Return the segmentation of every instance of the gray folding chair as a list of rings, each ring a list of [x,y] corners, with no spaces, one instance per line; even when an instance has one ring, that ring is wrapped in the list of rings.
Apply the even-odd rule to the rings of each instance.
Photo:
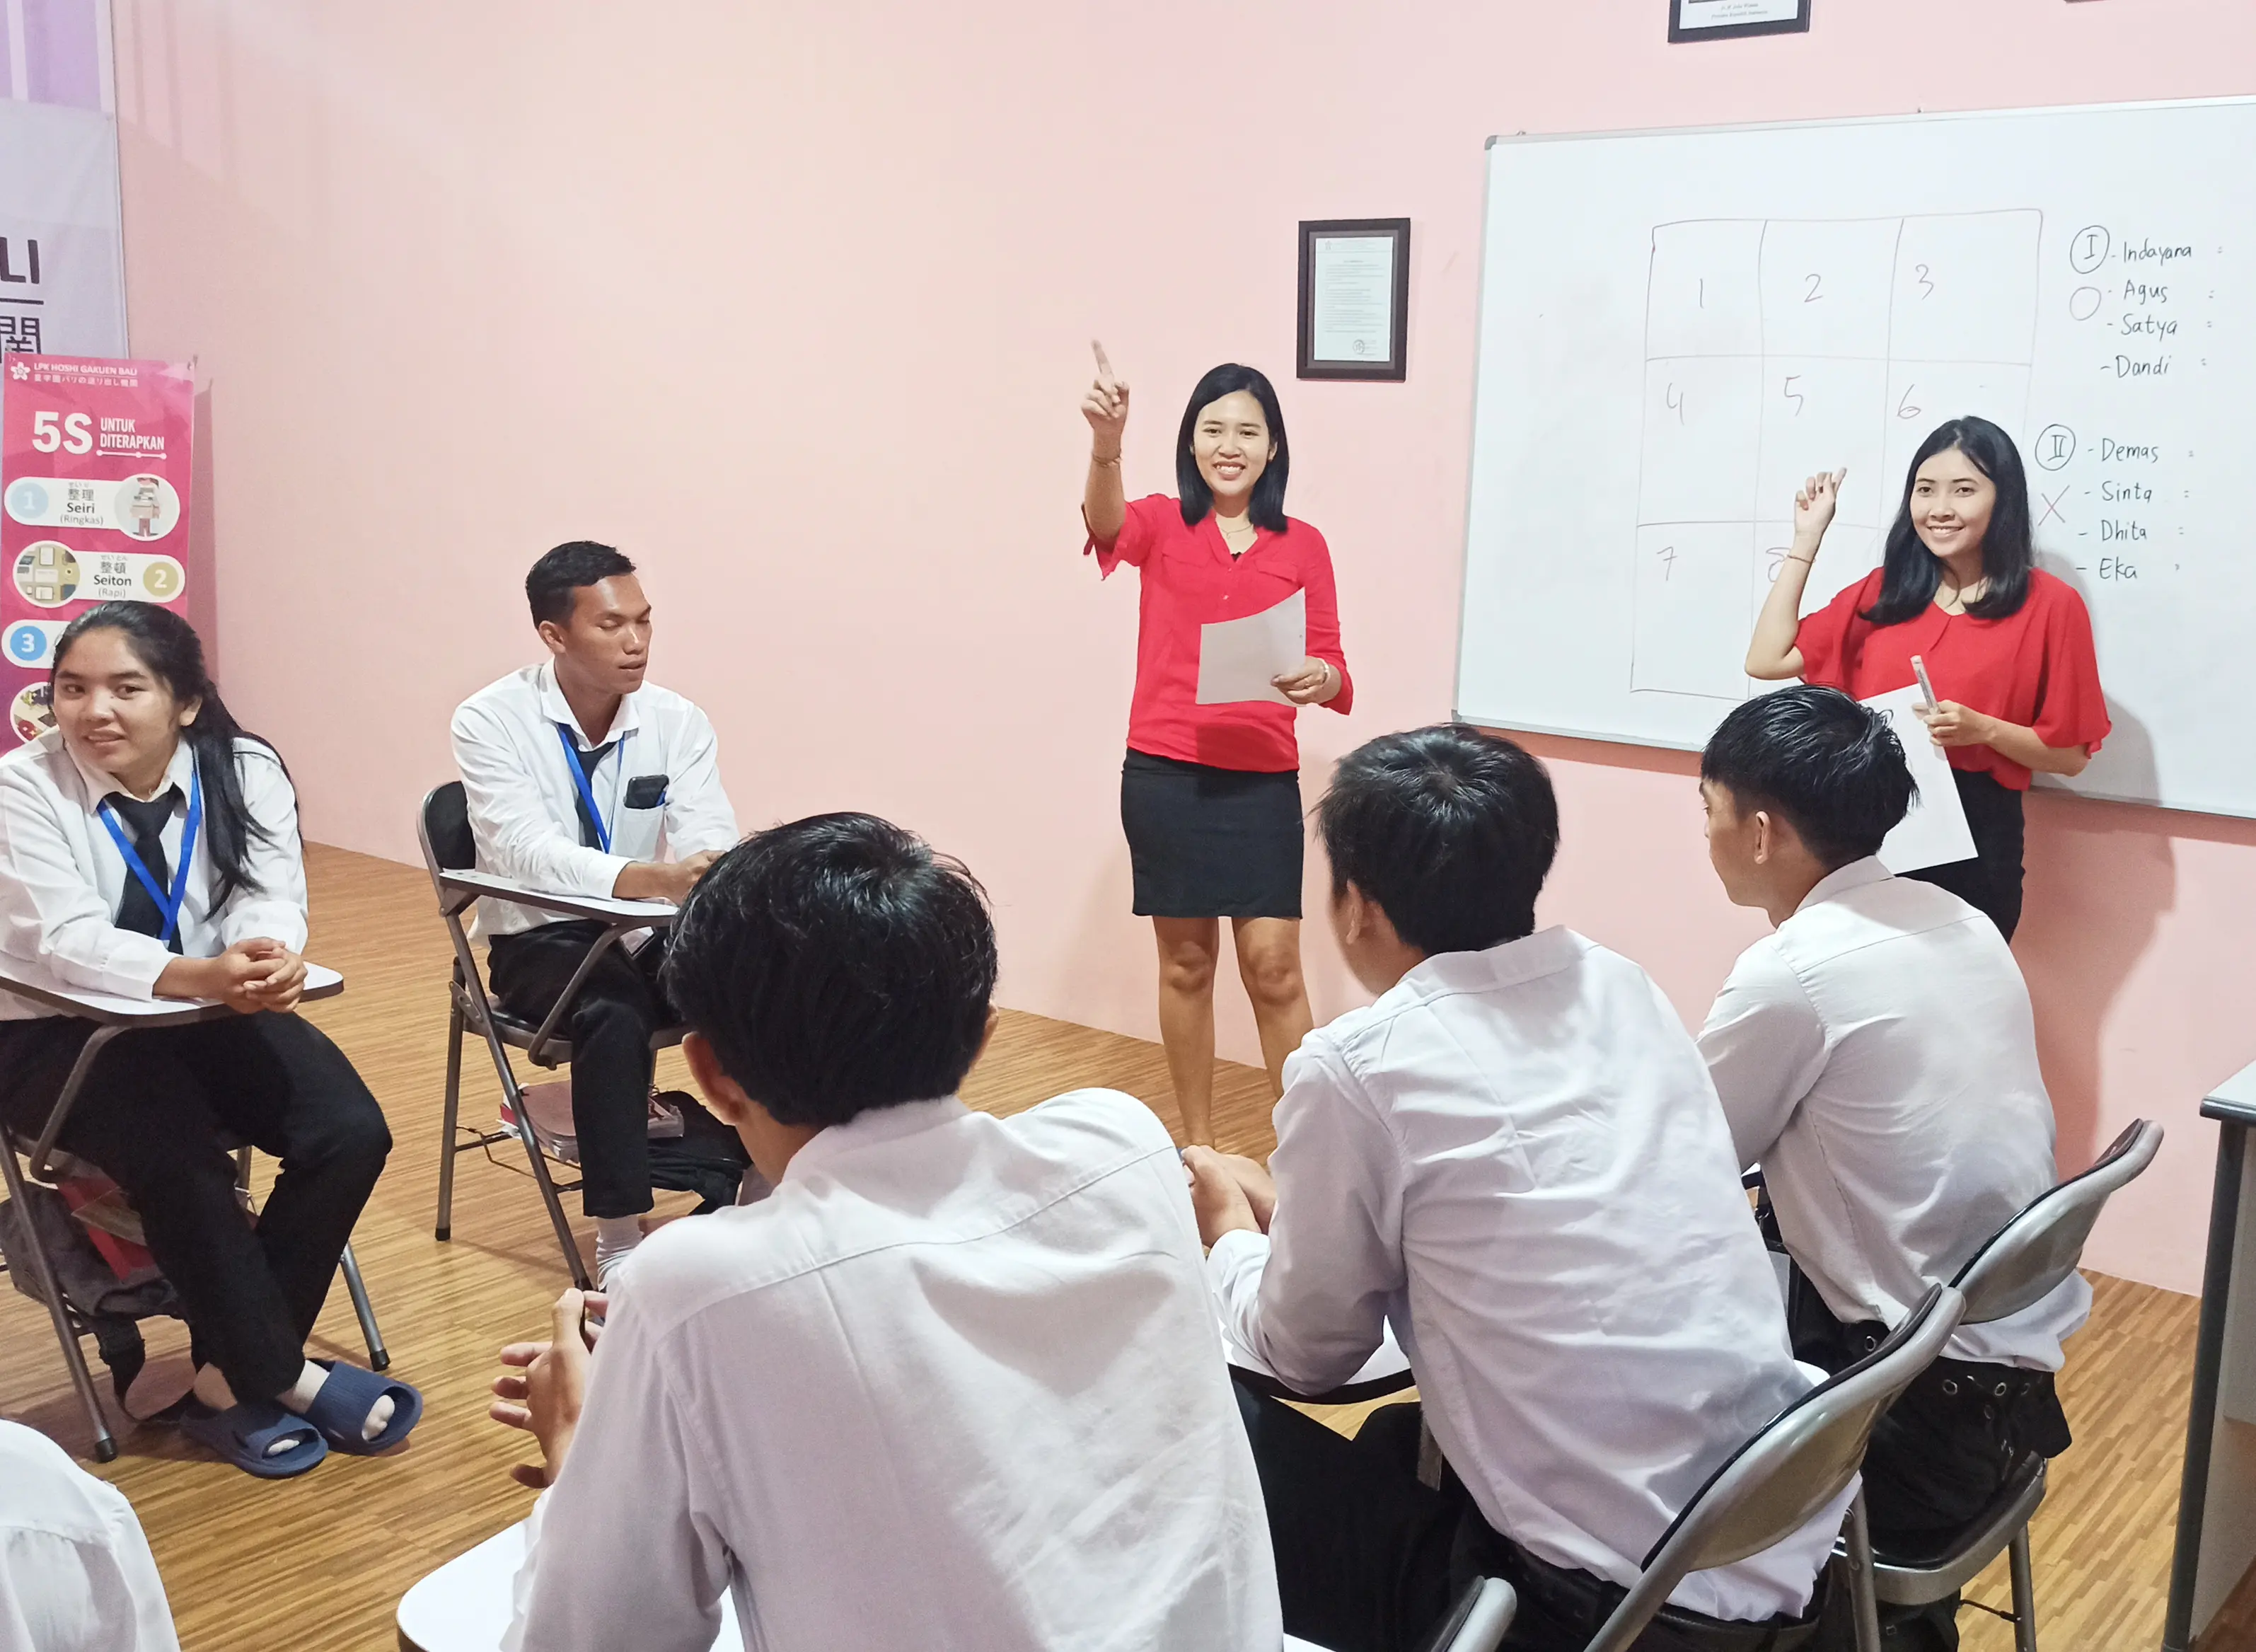
[[[1626,1652],[1687,1574],[1736,1563],[1769,1548],[1794,1533],[1843,1491],[1857,1473],[1876,1420],[1933,1359],[1958,1324],[1964,1301],[1956,1288],[1935,1286],[1879,1349],[1794,1401],[1711,1475],[1645,1557],[1639,1576],[1585,1652]],[[1852,1581],[1860,1617],[1874,1616],[1868,1571]],[[1857,1520],[1861,1505],[1852,1504],[1851,1520]]]
[[[1979,1324],[2006,1317],[2031,1306],[2057,1288],[2078,1266],[2084,1244],[2109,1197],[2147,1168],[2165,1134],[2158,1123],[2139,1119],[2125,1129],[2090,1169],[2054,1187],[2027,1205],[1985,1244],[1952,1281],[1966,1300],[1962,1324]],[[1946,1550],[1925,1557],[1872,1552],[1861,1496],[1841,1553],[1851,1570],[1868,1568],[1877,1599],[1909,1607],[1931,1604],[1960,1591],[2003,1552],[2009,1554],[2016,1652],[2036,1652],[2035,1618],[2028,1526],[2046,1491],[2046,1459],[2030,1451],[2013,1465],[1996,1497]],[[1880,1652],[1876,1619],[1858,1623],[1858,1652]]]
[[[57,1161],[57,1140],[100,1054],[112,1040],[139,1028],[177,1027],[230,1016],[236,1012],[220,1003],[152,1000],[144,1006],[83,994],[37,978],[19,965],[0,964],[0,986],[63,1013],[95,1022],[95,1031],[81,1048],[42,1129],[34,1140],[0,1129],[0,1183],[18,1212],[25,1253],[1,1266],[24,1265],[36,1295],[47,1308],[73,1385],[95,1432],[95,1456],[101,1462],[113,1461],[119,1452],[85,1361],[80,1340],[95,1331],[64,1292],[53,1259],[47,1255],[32,1217],[26,1190],[30,1183],[51,1184],[67,1174]],[[347,1242],[340,1264],[374,1371],[385,1370],[391,1362],[350,1242]],[[314,1002],[342,993],[343,979],[331,971],[311,965],[302,1001]],[[250,1207],[250,1146],[228,1140],[222,1145],[236,1155],[237,1192],[247,1211]]]
[[[1837,1498],[1858,1472],[1877,1418],[1933,1360],[1960,1321],[1964,1300],[1954,1287],[1935,1286],[1878,1349],[1792,1402],[1713,1472],[1644,1557],[1639,1575],[1584,1652],[1626,1652],[1687,1575],[1745,1559],[1787,1539]],[[1501,1579],[1478,1580],[1429,1645],[1428,1652],[1491,1652],[1509,1628],[1517,1599]],[[1877,1621],[1868,1569],[1850,1580],[1859,1620]],[[1459,1618],[1488,1638],[1458,1641]],[[1862,1519],[1861,1500],[1851,1504],[1851,1522]]]
[[[670,904],[558,895],[534,891],[476,870],[475,842],[461,782],[442,784],[426,796],[418,815],[418,840],[455,952],[435,1233],[440,1241],[450,1240],[455,1159],[462,1151],[483,1150],[516,1134],[524,1143],[535,1182],[575,1287],[593,1288],[559,1196],[579,1189],[578,1181],[559,1183],[551,1172],[507,1051],[520,1048],[535,1065],[550,1070],[569,1065],[572,1047],[560,1031],[580,990],[598,961],[625,936],[641,929],[668,928],[677,914]],[[501,1010],[491,999],[463,922],[463,914],[482,896],[552,913],[560,920],[592,920],[604,925],[547,1016],[537,1025]],[[462,1042],[473,1032],[484,1040],[517,1126],[463,1135],[458,1122]],[[658,1030],[650,1041],[653,1051],[680,1043],[687,1028],[676,1026]]]

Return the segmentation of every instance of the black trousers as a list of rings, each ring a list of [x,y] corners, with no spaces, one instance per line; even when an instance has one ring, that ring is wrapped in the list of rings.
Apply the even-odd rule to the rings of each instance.
[[[1256,1395],[1241,1387],[1237,1393],[1251,1442],[1266,1506],[1287,1632],[1339,1652],[1410,1652],[1421,1646],[1458,1594],[1475,1576],[1498,1576],[1512,1585],[1520,1603],[1502,1646],[1512,1652],[1582,1652],[1626,1591],[1589,1573],[1546,1563],[1491,1528],[1452,1473],[1439,1489],[1426,1487],[1415,1475],[1422,1413],[1414,1402],[1374,1410],[1352,1441],[1276,1400]],[[1815,1633],[1815,1618],[1756,1623],[1723,1621],[1669,1606],[1633,1643],[1637,1652],[1789,1652],[1808,1644]]]
[[[179,1295],[200,1363],[215,1363],[239,1399],[273,1398],[294,1386],[303,1367],[304,1346],[331,1287],[342,1253],[392,1145],[382,1111],[345,1055],[318,1029],[296,1015],[264,1013],[183,1027],[123,1033],[101,1050],[57,1142],[116,1180],[142,1218],[150,1252]],[[0,1115],[19,1133],[41,1130],[94,1024],[79,1019],[54,1017],[0,1023]],[[253,1227],[236,1202],[235,1164],[222,1140],[245,1140],[281,1161],[280,1173]]]
[[[2022,912],[2024,873],[2024,793],[2006,786],[1988,773],[1953,770],[1977,852],[1976,858],[1905,874],[1952,892],[1990,917],[2006,940],[2012,941]]]
[[[647,1102],[655,1069],[650,1038],[676,1018],[657,981],[666,939],[659,934],[631,955],[614,945],[589,973],[561,1029],[571,1044],[570,1085],[582,1175],[583,1212],[591,1218],[631,1217],[652,1209]],[[593,920],[549,923],[519,934],[495,936],[490,944],[490,981],[501,1006],[513,1015],[538,1022],[550,1012],[605,926]]]

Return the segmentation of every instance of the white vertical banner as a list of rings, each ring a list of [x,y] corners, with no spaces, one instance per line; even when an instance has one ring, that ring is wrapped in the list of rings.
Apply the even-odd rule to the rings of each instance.
[[[116,358],[128,355],[120,212],[117,138],[115,116],[90,109],[12,100],[0,101],[0,351]]]

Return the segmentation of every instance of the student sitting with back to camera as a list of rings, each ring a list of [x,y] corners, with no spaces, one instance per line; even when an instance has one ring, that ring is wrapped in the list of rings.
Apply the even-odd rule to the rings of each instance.
[[[1223,1366],[1182,1168],[1167,1130],[1139,1100],[1111,1091],[1075,1091],[1006,1119],[969,1110],[955,1094],[992,1031],[997,944],[983,893],[965,870],[896,827],[865,815],[828,815],[764,831],[722,858],[701,880],[676,925],[665,982],[694,1030],[683,1047],[700,1086],[775,1189],[766,1200],[662,1229],[645,1243],[591,1359],[576,1291],[559,1301],[553,1343],[505,1349],[495,1417],[538,1435],[546,1465],[518,1475],[552,1486],[535,1511],[510,1645],[534,1652],[706,1652],[729,1589],[747,1643],[773,1652],[1040,1652],[1097,1646],[1128,1652],[1264,1652],[1282,1637],[1258,1485]]]
[[[737,821],[718,775],[716,737],[705,714],[687,699],[646,681],[652,611],[630,560],[610,547],[580,540],[558,546],[538,560],[525,581],[532,620],[550,658],[482,688],[455,711],[451,734],[481,870],[545,893],[681,901],[721,851],[737,841]],[[651,1154],[652,1033],[678,1020],[658,983],[666,938],[645,930],[607,952],[582,985],[562,1032],[571,1045],[570,1090],[586,1215],[596,1224],[596,1281],[605,1285],[642,1239],[642,1217],[653,1208]],[[490,899],[479,902],[478,930],[490,941],[490,984],[503,1010],[537,1023],[551,1012],[604,927]]]
[[[1761,1164],[1781,1245],[1794,1260],[1788,1314],[1798,1358],[1838,1371],[1876,1346],[1935,1281],[1948,1281],[2000,1227],[2055,1182],[2053,1112],[2039,1067],[2029,994],[2014,957],[1992,922],[1955,893],[1890,872],[1876,856],[1911,804],[1914,787],[1897,738],[1883,718],[1832,688],[1795,687],[1760,695],[1727,716],[1704,750],[1701,782],[1712,861],[1733,903],[1763,908],[1777,928],[1742,954],[1699,1039],[1743,1165]],[[2079,1274],[2011,1318],[1958,1329],[1935,1363],[1879,1422],[1864,1470],[1874,1538],[1882,1551],[1937,1550],[1983,1510],[2024,1451],[2058,1455],[2070,1442],[2054,1384],[2065,1339],[2086,1320],[2091,1291]],[[1893,1629],[1890,1646],[1955,1648],[1955,1598]]]
[[[1541,764],[1512,743],[1450,724],[1379,738],[1343,759],[1318,812],[1333,879],[1332,924],[1351,971],[1378,1000],[1313,1032],[1288,1064],[1270,1177],[1251,1161],[1187,1149],[1212,1283],[1233,1339],[1297,1392],[1321,1393],[1354,1374],[1392,1324],[1452,1476],[1434,1491],[1416,1477],[1417,1407],[1382,1408],[1352,1442],[1276,1401],[1241,1394],[1272,1528],[1287,1629],[1339,1652],[1385,1652],[1419,1644],[1472,1574],[1503,1576],[1520,1597],[1506,1647],[1581,1652],[1664,1531],[1717,1467],[1813,1382],[1792,1358],[1773,1271],[1747,1211],[1731,1140],[1698,1053],[1665,997],[1639,967],[1562,927],[1536,931],[1533,908],[1559,843],[1556,802]],[[1848,1494],[1785,1542],[1744,1561],[1685,1578],[1639,1647],[1785,1652],[1815,1634],[1807,1609],[1839,1527]]]

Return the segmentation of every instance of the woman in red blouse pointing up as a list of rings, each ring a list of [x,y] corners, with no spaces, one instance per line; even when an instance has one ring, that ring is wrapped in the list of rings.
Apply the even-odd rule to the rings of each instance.
[[[1943,424],[1921,446],[1911,464],[1902,507],[1888,535],[1882,567],[1805,618],[1799,617],[1802,591],[1835,508],[1843,473],[1813,477],[1797,498],[1795,538],[1758,620],[1745,668],[1758,680],[1795,677],[1864,699],[1914,683],[1913,655],[1921,656],[1937,698],[1933,710],[1921,713],[1936,743],[1946,748],[1977,849],[1976,859],[1910,874],[1953,891],[1989,916],[2009,941],[2021,915],[2023,871],[2023,797],[2034,773],[2077,775],[2110,731],[2087,607],[2073,587],[2034,566],[2031,512],[2024,466],[2010,435],[1992,422],[1970,416]]]
[[[1211,370],[1191,393],[1175,449],[1178,495],[1125,500],[1120,459],[1130,395],[1096,346],[1097,377],[1082,406],[1094,437],[1083,503],[1089,544],[1104,576],[1123,562],[1138,568],[1141,583],[1138,666],[1122,781],[1122,816],[1132,862],[1135,913],[1152,917],[1160,956],[1160,1023],[1185,1133],[1191,1143],[1212,1146],[1213,985],[1220,952],[1219,919],[1230,918],[1240,978],[1251,1002],[1272,1087],[1280,1094],[1282,1065],[1313,1024],[1301,970],[1299,938],[1304,836],[1294,723],[1299,705],[1349,710],[1353,694],[1340,644],[1333,571],[1325,541],[1314,527],[1283,514],[1290,454],[1275,391],[1258,371],[1230,364]],[[1305,591],[1307,657],[1273,679],[1276,700],[1198,704],[1202,626],[1267,611]]]

